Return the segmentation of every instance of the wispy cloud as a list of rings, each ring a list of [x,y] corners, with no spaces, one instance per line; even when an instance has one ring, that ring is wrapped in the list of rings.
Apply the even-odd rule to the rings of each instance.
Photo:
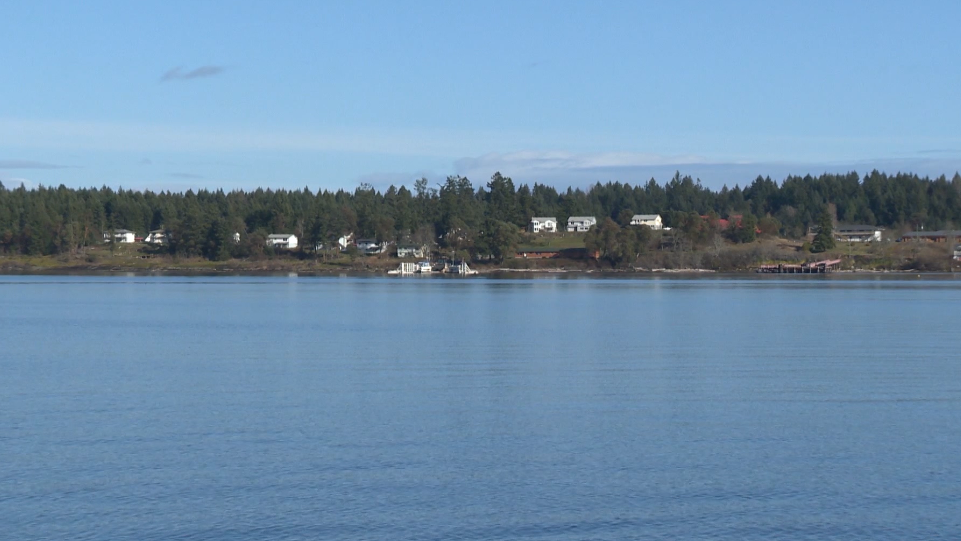
[[[759,175],[781,180],[790,175],[857,172],[865,174],[874,169],[892,174],[901,171],[932,177],[943,175],[950,176],[961,167],[961,159],[934,159],[930,158],[898,159],[879,159],[826,162],[727,161],[711,160],[695,155],[674,156],[644,153],[586,153],[525,151],[506,154],[489,154],[474,158],[463,158],[453,163],[457,174],[467,176],[476,184],[481,183],[498,171],[520,183],[541,183],[563,188],[567,186],[586,187],[597,182],[619,181],[635,185],[646,183],[651,177],[662,183],[668,181],[677,172],[701,179],[705,186],[716,189],[725,184],[729,186],[750,184]]]
[[[170,173],[169,176],[172,177],[186,179],[201,179],[205,178],[201,175],[190,173],[178,172]]]
[[[13,177],[8,178],[4,178],[0,180],[7,189],[17,188],[22,185],[26,189],[31,189],[35,187],[35,183],[30,180],[25,178]]]
[[[948,154],[961,154],[961,150],[957,149],[951,149],[946,148],[942,149],[926,149],[917,151],[918,154],[925,155],[939,154],[943,155]]]
[[[707,163],[707,159],[698,155],[665,155],[653,153],[633,152],[608,152],[578,153],[563,151],[522,151],[510,153],[490,153],[479,157],[458,159],[454,164],[459,174],[477,170],[498,171],[516,171],[520,174],[534,174],[555,171],[601,171],[605,169],[616,169],[628,167],[698,164]]]
[[[4,160],[0,160],[0,169],[5,169],[9,170],[18,169],[61,169],[68,168],[69,166],[29,160],[11,159],[6,159]]]
[[[390,155],[453,157],[466,155],[474,148],[491,148],[499,139],[496,133],[465,133],[447,130],[351,128],[328,128],[321,130],[298,130],[230,129],[192,126],[8,119],[0,118],[0,147],[5,145],[39,149],[123,151],[143,153],[176,152],[236,152],[269,151],[370,153]]]
[[[586,186],[595,182],[618,181],[637,184],[645,182],[653,177],[660,179],[671,175],[678,170],[690,171],[694,166],[703,167],[709,163],[705,157],[697,155],[669,155],[640,152],[588,152],[580,153],[565,151],[522,151],[510,153],[491,153],[476,157],[460,158],[453,163],[457,174],[466,176],[476,182],[482,182],[498,171],[520,182],[531,184],[535,182],[563,187],[570,186]]]
[[[165,82],[181,80],[182,81],[215,76],[222,73],[227,69],[223,66],[213,65],[204,65],[191,70],[184,70],[182,66],[178,66],[169,70],[162,75],[160,82]]]

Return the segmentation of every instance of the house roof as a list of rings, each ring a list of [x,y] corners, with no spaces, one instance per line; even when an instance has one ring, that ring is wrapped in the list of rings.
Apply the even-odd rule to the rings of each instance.
[[[134,232],[129,230],[123,229],[116,229],[111,231],[115,234],[133,234]]]
[[[596,221],[596,217],[594,216],[572,216],[568,218],[568,222],[575,221]]]
[[[655,220],[657,219],[661,216],[657,214],[635,214],[632,219],[635,220]]]
[[[866,225],[839,225],[833,230],[837,233],[873,232],[883,230],[883,228],[874,226]]]
[[[558,218],[554,217],[533,217],[532,216],[531,221],[546,221],[550,220],[556,222]]]
[[[268,239],[286,239],[296,236],[292,234],[270,234],[269,236],[268,234]]]
[[[905,233],[901,238],[921,238],[944,237],[952,236],[961,237],[961,230],[939,230],[937,231],[918,231]]]

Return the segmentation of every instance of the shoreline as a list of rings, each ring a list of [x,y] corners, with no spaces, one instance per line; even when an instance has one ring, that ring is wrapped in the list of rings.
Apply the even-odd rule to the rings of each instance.
[[[284,275],[313,276],[334,276],[385,277],[393,267],[362,265],[338,266],[299,264],[279,264],[275,262],[263,264],[221,265],[197,264],[144,265],[33,265],[21,262],[4,261],[0,258],[0,275],[11,276],[49,275],[108,276],[120,274],[140,276],[162,275],[167,276],[280,276]],[[911,269],[896,270],[882,269],[843,269],[826,273],[804,274],[773,274],[759,273],[753,269],[720,271],[712,269],[686,268],[635,268],[623,269],[601,268],[571,268],[566,266],[535,268],[515,268],[477,265],[473,267],[477,272],[476,276],[495,276],[511,275],[524,276],[551,275],[609,277],[639,277],[665,275],[676,276],[758,276],[762,274],[766,277],[787,276],[849,276],[866,275],[917,276],[958,275],[957,271],[934,271]],[[426,275],[412,275],[421,277],[430,276],[442,277],[446,276],[464,278],[460,275],[437,273]]]

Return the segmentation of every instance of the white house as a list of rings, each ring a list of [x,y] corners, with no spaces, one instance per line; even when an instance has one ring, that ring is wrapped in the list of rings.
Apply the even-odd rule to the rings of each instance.
[[[549,232],[553,233],[557,231],[557,221],[556,217],[532,217],[529,226],[529,230],[534,233]]]
[[[117,229],[112,231],[105,231],[103,234],[103,238],[105,242],[109,242],[114,241],[118,243],[135,243],[135,232],[124,229]]]
[[[663,224],[661,216],[658,214],[635,214],[631,220],[630,225],[645,225],[654,230],[659,230],[663,229]]]
[[[834,236],[837,241],[848,242],[880,242],[882,239],[882,228],[873,226],[859,225],[839,225],[834,230]]]
[[[235,232],[232,237],[232,239],[235,244],[239,244],[241,240],[241,236],[239,232]]]
[[[570,216],[567,221],[567,232],[586,232],[593,226],[597,224],[596,216]]]
[[[168,240],[168,237],[166,233],[163,229],[159,229],[150,231],[148,235],[145,237],[144,242],[154,244],[167,244]]]
[[[292,234],[270,234],[267,238],[267,245],[275,248],[288,249],[293,249],[298,247],[298,238]]]
[[[349,233],[338,238],[337,243],[342,251],[346,250],[349,245],[353,239],[353,233]]]
[[[953,253],[953,259],[957,261],[961,261],[961,244],[954,246]]]
[[[366,255],[373,255],[382,253],[386,251],[388,244],[387,242],[379,243],[374,239],[360,239],[355,243],[359,251]]]
[[[426,246],[422,245],[417,245],[410,244],[406,245],[398,245],[396,249],[398,259],[399,258],[417,258],[421,259],[426,257],[427,251]]]

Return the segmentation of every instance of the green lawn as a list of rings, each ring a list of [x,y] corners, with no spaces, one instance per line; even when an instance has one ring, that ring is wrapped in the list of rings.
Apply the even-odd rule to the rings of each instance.
[[[584,239],[587,233],[559,233],[555,234],[523,234],[519,243],[519,249],[533,249],[554,248],[558,249],[579,248],[584,248]]]

